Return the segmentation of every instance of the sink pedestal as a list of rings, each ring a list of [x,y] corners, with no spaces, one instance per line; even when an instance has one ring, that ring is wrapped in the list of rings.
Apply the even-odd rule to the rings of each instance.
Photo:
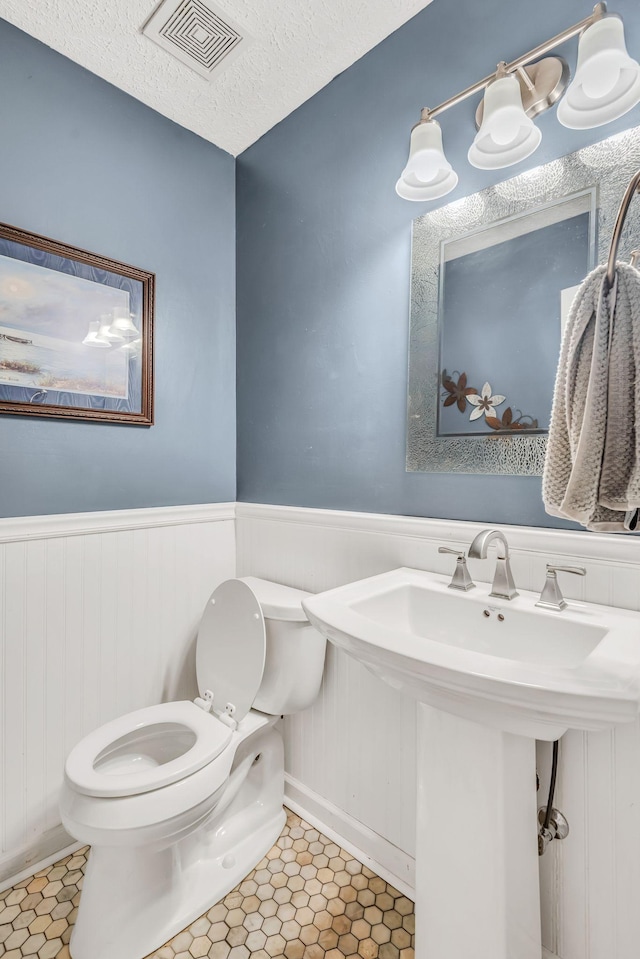
[[[535,740],[490,728],[418,703],[418,785],[416,867],[416,959],[540,959],[542,953],[537,842]]]

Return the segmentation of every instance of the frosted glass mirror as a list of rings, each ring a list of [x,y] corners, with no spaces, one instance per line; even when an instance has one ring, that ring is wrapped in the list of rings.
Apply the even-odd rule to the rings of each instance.
[[[576,287],[597,262],[606,260],[612,222],[628,181],[640,165],[640,139],[633,129],[419,217],[413,224],[411,313],[407,437],[407,470],[507,474],[541,474],[561,335]],[[640,236],[640,215],[634,210],[635,222],[627,231],[620,255],[625,258]]]

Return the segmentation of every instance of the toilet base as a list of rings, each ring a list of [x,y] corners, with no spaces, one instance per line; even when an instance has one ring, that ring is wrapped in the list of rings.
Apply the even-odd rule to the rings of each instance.
[[[251,871],[278,839],[286,819],[282,804],[284,783],[282,739],[274,729],[267,728],[250,737],[239,747],[227,787],[216,807],[201,825],[188,836],[159,850],[142,847],[92,847],[85,877],[77,921],[70,942],[71,959],[143,959],[188,926],[221,899]]]

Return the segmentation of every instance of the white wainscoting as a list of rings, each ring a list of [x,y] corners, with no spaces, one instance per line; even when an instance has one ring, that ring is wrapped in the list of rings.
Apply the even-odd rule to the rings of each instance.
[[[0,883],[71,843],[60,823],[57,801],[66,754],[81,737],[105,721],[131,710],[170,699],[192,698],[195,694],[194,643],[197,625],[208,595],[219,582],[235,575],[234,503],[0,520]]]
[[[640,927],[640,724],[632,724],[605,734],[568,734],[562,739],[559,781],[555,804],[570,819],[571,835],[562,843],[556,841],[541,860],[544,944],[549,953],[567,959],[637,959]],[[359,841],[367,854],[379,857],[384,869],[409,883],[415,820],[415,724],[413,704],[367,672],[357,663],[330,647],[321,696],[313,708],[284,722],[290,792],[304,807],[304,791],[315,799],[313,812],[331,822],[360,823]],[[236,528],[239,576],[252,574],[315,592],[403,565],[443,572],[452,570],[452,557],[437,554],[438,544],[466,547],[481,528],[480,524],[244,504],[236,504]],[[568,597],[640,610],[640,544],[636,538],[505,526],[512,550],[515,579],[520,588],[541,589],[547,561],[585,565],[586,578],[564,576],[563,589]],[[542,780],[540,804],[546,802],[550,745],[540,744],[538,765]],[[494,561],[471,561],[471,573],[479,582],[491,579]],[[384,840],[367,845],[367,830]]]

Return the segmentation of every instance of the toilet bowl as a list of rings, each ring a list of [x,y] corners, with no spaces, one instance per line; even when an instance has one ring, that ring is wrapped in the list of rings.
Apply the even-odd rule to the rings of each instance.
[[[317,696],[323,673],[325,641],[309,624],[300,603],[307,593],[252,577],[221,583],[207,602],[197,637],[196,669],[200,696],[193,702],[166,703],[140,709],[106,723],[77,744],[67,758],[60,802],[63,825],[73,837],[92,846],[70,948],[72,959],[142,959],[210,908],[249,872],[277,840],[283,825],[284,764],[282,738],[274,726],[280,716],[308,707]]]

